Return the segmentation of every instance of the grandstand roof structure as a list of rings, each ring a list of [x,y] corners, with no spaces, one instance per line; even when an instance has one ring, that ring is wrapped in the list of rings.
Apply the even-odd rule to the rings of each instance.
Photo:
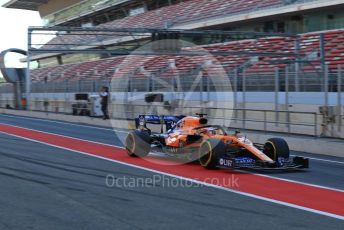
[[[39,6],[40,6],[47,3],[49,1],[47,0],[11,0],[4,4],[3,7],[9,8],[20,9],[37,11]]]

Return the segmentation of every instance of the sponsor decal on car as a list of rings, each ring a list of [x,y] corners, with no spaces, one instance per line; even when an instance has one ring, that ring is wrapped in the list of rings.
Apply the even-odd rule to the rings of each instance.
[[[233,161],[231,159],[221,158],[219,160],[219,165],[222,166],[229,167],[233,167]]]

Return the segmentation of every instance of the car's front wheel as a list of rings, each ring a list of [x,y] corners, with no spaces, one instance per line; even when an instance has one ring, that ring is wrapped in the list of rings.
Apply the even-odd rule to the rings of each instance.
[[[289,158],[290,152],[289,147],[287,143],[284,139],[280,138],[270,138],[272,139],[268,139],[264,145],[264,147],[263,152],[270,158],[275,161],[278,161],[278,158],[282,157],[283,158]]]
[[[201,165],[202,166],[207,169],[214,169],[217,167],[218,159],[219,156],[226,152],[226,147],[224,143],[220,140],[216,139],[207,139],[202,142],[199,149],[199,161]]]

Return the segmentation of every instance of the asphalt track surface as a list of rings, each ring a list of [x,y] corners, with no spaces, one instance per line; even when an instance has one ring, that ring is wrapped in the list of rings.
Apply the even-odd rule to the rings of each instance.
[[[155,177],[161,174],[140,169],[121,164],[34,142],[2,133],[0,137],[0,178],[1,183],[0,196],[0,229],[344,229],[344,221],[334,218],[250,197],[195,183],[186,185],[179,181],[178,186],[166,186],[163,182],[153,183],[146,183],[147,179]],[[6,124],[114,145],[122,145],[118,138],[125,137],[125,131],[115,133],[111,130],[103,128],[11,116],[0,115],[0,123]],[[340,158],[311,155],[311,169],[303,172],[266,174],[270,177],[277,177],[337,189],[344,190],[344,161]],[[119,179],[134,180],[139,183],[134,186],[126,186],[122,183],[110,186],[112,177]],[[309,155],[304,153],[292,153],[296,154]]]

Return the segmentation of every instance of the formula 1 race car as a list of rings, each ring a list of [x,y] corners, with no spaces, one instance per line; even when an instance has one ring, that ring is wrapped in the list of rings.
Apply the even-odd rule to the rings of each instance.
[[[177,158],[187,159],[191,161],[197,160],[205,169],[226,168],[274,169],[287,169],[308,168],[309,162],[307,158],[295,156],[291,159],[287,142],[283,139],[279,138],[273,138],[269,139],[263,144],[255,144],[239,131],[232,131],[225,127],[217,125],[207,125],[208,121],[204,114],[197,114],[197,116],[171,116],[141,115],[135,119],[136,129],[128,134],[125,145],[128,155],[134,157],[145,157],[151,152],[162,153]],[[154,133],[147,127],[147,123],[154,124],[161,124],[161,133]],[[162,132],[165,125],[167,132]]]

